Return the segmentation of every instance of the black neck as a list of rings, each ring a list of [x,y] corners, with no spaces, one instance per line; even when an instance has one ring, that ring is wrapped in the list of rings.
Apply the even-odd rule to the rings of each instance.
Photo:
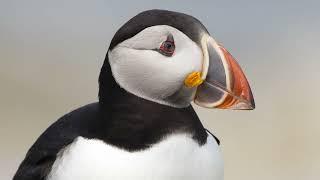
[[[182,132],[181,133],[189,133],[199,144],[203,144],[206,142],[207,134],[205,130],[192,107],[192,106],[184,108],[176,108],[160,104],[150,101],[144,99],[127,92],[118,85],[113,78],[107,56],[101,71],[99,79],[99,101],[104,117],[104,123],[106,124],[107,132],[105,137],[108,142],[132,151],[140,149],[147,148],[151,145],[159,141],[169,134]]]

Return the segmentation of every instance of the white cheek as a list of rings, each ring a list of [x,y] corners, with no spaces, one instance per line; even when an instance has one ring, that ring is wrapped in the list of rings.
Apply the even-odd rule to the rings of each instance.
[[[176,64],[171,58],[165,57],[157,52],[148,50],[135,50],[127,48],[118,48],[109,53],[109,57],[112,68],[113,75],[120,86],[132,93],[137,95],[144,96],[150,96],[154,98],[159,98],[166,97],[170,95],[179,89],[181,79],[180,77],[181,71],[177,69]]]
[[[188,42],[186,46],[184,46],[180,49],[178,48],[175,53],[173,57],[172,58],[174,62],[175,60],[175,68],[180,71],[184,78],[190,73],[194,71],[201,71],[202,65],[202,52],[200,48],[192,42]]]
[[[201,71],[202,65],[202,51],[198,45],[181,32],[171,27],[165,26],[156,27],[156,34],[162,28],[166,35],[169,31],[173,36],[175,41],[176,47],[175,51],[172,57],[167,57],[152,49],[140,49],[134,46],[136,42],[141,48],[144,41],[144,46],[150,46],[149,41],[153,38],[148,39],[151,33],[147,33],[144,37],[140,34],[130,39],[125,41],[117,46],[111,51],[108,52],[109,60],[114,78],[119,85],[127,91],[137,96],[163,104],[179,107],[184,107],[188,105],[194,93],[195,89],[189,90],[185,90],[184,85],[184,80],[188,74],[197,71]],[[172,104],[168,98],[172,96],[173,94],[176,99],[183,98],[179,100],[178,104]],[[154,40],[153,45],[158,44],[157,47],[161,44]],[[163,39],[163,35],[157,35],[158,38]],[[150,29],[145,32],[151,31]]]

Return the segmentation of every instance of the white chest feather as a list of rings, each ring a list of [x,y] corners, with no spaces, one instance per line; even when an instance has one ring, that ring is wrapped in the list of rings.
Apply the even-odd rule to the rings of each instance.
[[[146,150],[135,152],[128,152],[107,144],[99,140],[87,139],[79,137],[58,156],[52,167],[52,171],[48,175],[47,180],[137,180],[177,180],[181,179],[186,180],[223,180],[223,164],[222,155],[218,146],[214,138],[208,134],[207,144],[200,146],[186,134],[179,134],[170,136],[159,143]]]

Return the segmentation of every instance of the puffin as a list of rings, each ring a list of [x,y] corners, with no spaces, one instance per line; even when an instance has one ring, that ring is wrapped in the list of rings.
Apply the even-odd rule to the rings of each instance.
[[[187,14],[165,10],[154,9],[142,12],[133,17],[118,30],[112,39],[99,75],[99,84],[98,101],[81,107],[70,112],[60,118],[44,131],[28,151],[12,180],[109,180],[165,180],[222,180],[224,175],[224,168],[222,154],[219,144],[219,140],[203,126],[192,106],[196,105],[207,108],[250,110],[255,108],[253,96],[248,82],[240,66],[229,52],[211,36],[203,24],[197,19]]]

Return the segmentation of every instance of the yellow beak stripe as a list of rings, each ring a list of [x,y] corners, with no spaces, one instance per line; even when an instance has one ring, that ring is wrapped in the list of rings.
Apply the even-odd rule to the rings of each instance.
[[[198,86],[203,83],[203,80],[201,78],[201,73],[199,72],[193,72],[189,74],[184,81],[185,86],[189,88],[197,87]]]

